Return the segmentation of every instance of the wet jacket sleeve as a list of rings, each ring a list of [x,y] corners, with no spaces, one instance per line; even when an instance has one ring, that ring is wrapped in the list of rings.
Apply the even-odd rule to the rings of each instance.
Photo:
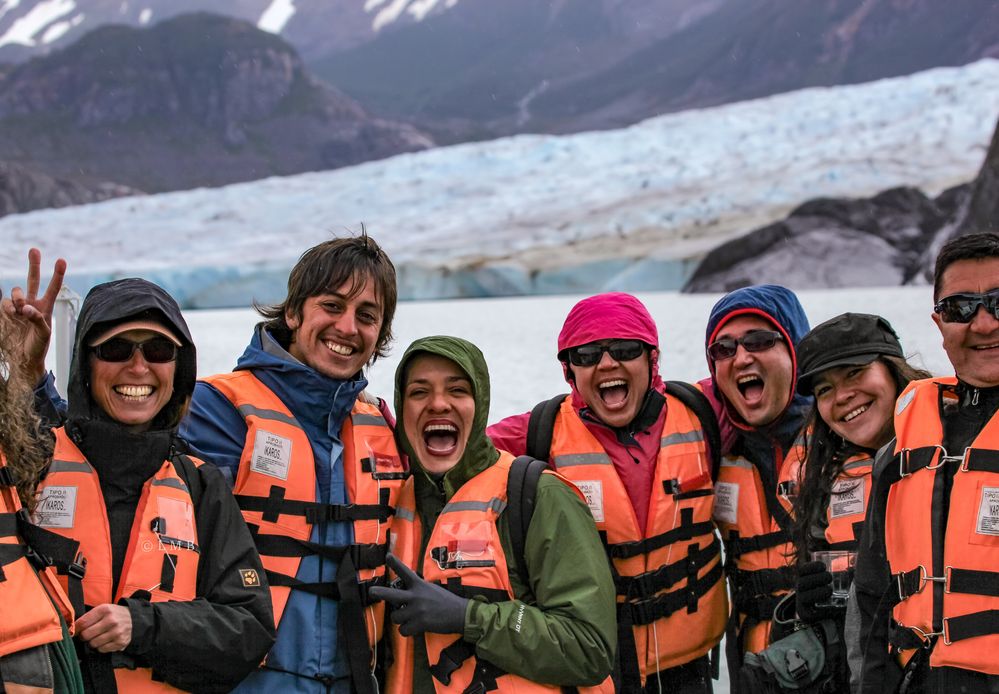
[[[496,603],[470,601],[466,617],[464,637],[475,645],[477,655],[505,670],[514,672],[530,681],[563,686],[582,686],[599,684],[611,671],[616,638],[615,590],[605,554],[588,508],[566,484],[554,476],[543,475],[539,482],[535,510],[526,539],[525,557],[533,598],[525,596],[531,604],[518,600]],[[505,551],[510,547],[507,528],[501,517],[500,530]],[[512,576],[516,564],[510,563]]]
[[[228,399],[208,383],[198,381],[196,385],[189,412],[181,423],[178,434],[191,446],[193,454],[221,469],[230,487],[233,486],[247,434],[247,427],[243,418]]]
[[[526,455],[527,434],[530,417],[530,412],[508,417],[488,427],[486,433],[497,449],[509,452],[515,456]]]
[[[890,614],[895,602],[892,595],[890,571],[885,550],[885,513],[890,485],[884,472],[892,459],[893,446],[888,446],[878,454],[874,469],[874,485],[858,553],[854,584],[860,620],[859,646],[863,654],[860,691],[875,694],[894,691],[902,672],[888,652],[888,631]]]
[[[133,638],[125,653],[152,668],[154,675],[181,689],[193,692],[227,692],[257,667],[273,643],[274,629],[272,608],[263,568],[249,532],[232,495],[219,470],[206,465],[199,468],[202,488],[196,511],[196,523],[201,551],[196,600],[152,603],[137,597],[120,601],[130,609],[133,623]]]
[[[36,386],[33,393],[34,407],[44,426],[50,428],[56,428],[64,423],[68,407],[68,403],[59,393],[56,388],[54,375],[49,371]]]

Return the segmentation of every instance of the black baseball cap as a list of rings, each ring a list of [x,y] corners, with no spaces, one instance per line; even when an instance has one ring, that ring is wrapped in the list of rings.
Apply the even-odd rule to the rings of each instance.
[[[840,366],[869,364],[882,355],[905,358],[897,335],[888,321],[881,316],[858,313],[844,313],[817,326],[804,336],[796,348],[799,370],[799,374],[796,387],[798,392],[805,395],[811,394],[812,379],[823,371]]]

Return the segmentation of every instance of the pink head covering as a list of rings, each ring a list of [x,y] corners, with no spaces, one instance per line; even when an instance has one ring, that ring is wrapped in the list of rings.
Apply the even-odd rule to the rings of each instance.
[[[626,293],[612,292],[594,296],[581,300],[570,310],[558,338],[558,354],[562,359],[564,350],[599,340],[610,339],[638,339],[654,347],[658,347],[658,334],[655,322],[644,305],[635,297]]]

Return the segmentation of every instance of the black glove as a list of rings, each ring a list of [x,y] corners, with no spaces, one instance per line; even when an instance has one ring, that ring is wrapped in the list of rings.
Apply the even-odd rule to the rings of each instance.
[[[386,556],[386,565],[402,580],[403,588],[374,586],[369,591],[369,595],[376,600],[384,600],[392,605],[391,620],[398,625],[403,636],[412,636],[426,632],[445,634],[463,634],[468,599],[460,597],[441,587],[424,580],[392,554]]]
[[[832,596],[832,575],[820,561],[812,561],[798,566],[795,590],[796,611],[799,619],[809,623],[817,621],[828,615],[832,607],[819,604],[829,602]]]

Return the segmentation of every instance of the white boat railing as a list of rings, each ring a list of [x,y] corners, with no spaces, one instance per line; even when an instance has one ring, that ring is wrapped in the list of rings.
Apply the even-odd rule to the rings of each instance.
[[[60,290],[53,308],[52,327],[52,341],[55,347],[55,357],[54,372],[57,389],[65,398],[68,392],[68,381],[72,356],[77,319],[82,298],[65,284]]]

